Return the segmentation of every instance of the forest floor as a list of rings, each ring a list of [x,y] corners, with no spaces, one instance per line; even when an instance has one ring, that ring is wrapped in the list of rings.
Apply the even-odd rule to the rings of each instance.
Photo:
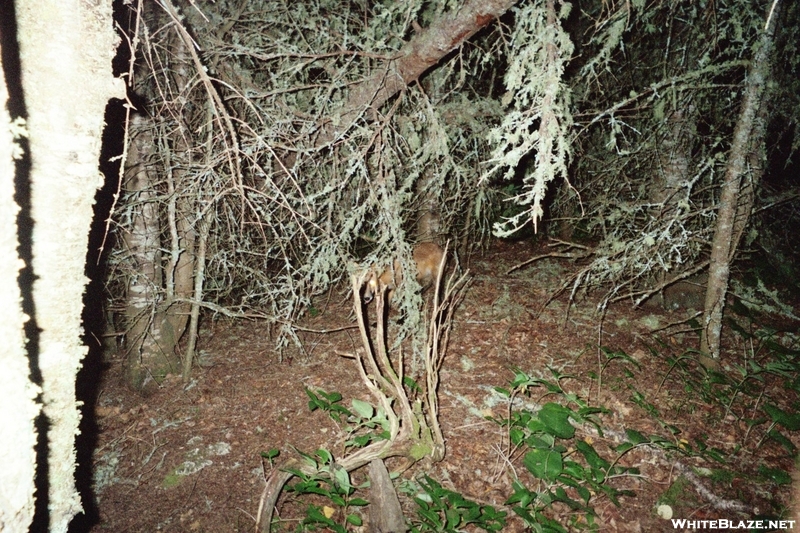
[[[669,312],[660,307],[633,308],[628,301],[612,305],[602,319],[591,297],[568,307],[568,292],[542,307],[552,293],[577,267],[567,262],[548,258],[506,276],[507,269],[544,250],[525,243],[499,243],[469,264],[473,279],[457,311],[439,388],[440,420],[446,441],[446,458],[423,471],[420,463],[401,474],[407,481],[425,474],[464,497],[508,513],[504,532],[527,530],[507,503],[515,476],[533,492],[554,487],[530,476],[523,464],[524,450],[509,450],[507,429],[487,419],[508,417],[509,403],[494,387],[508,387],[518,370],[562,387],[563,393],[535,387],[514,406],[536,412],[544,403],[555,402],[577,410],[570,398],[607,410],[594,416],[598,424],[578,423],[575,437],[562,443],[572,451],[577,440],[589,444],[613,467],[636,468],[601,481],[608,492],[593,485],[588,506],[596,515],[556,502],[543,511],[568,531],[586,530],[593,521],[600,531],[641,532],[682,531],[658,513],[671,513],[675,519],[740,521],[762,516],[779,517],[788,503],[792,443],[800,444],[799,436],[772,422],[761,409],[767,404],[796,413],[799,394],[774,372],[760,372],[774,355],[751,337],[725,327],[723,367],[729,382],[709,381],[700,367],[685,355],[697,346],[697,336],[688,326],[664,328],[683,321],[694,312],[683,305]],[[346,407],[353,398],[374,402],[358,376],[354,361],[340,355],[361,348],[356,328],[327,333],[300,332],[304,351],[286,348],[280,357],[263,322],[205,319],[200,343],[202,366],[196,367],[190,385],[170,378],[155,395],[143,399],[120,385],[121,356],[108,358],[93,411],[97,431],[92,459],[95,523],[90,532],[252,532],[261,492],[272,465],[261,453],[280,449],[277,461],[326,447],[336,456],[342,454],[343,427],[321,410],[309,411],[307,389],[342,393]],[[317,305],[321,313],[301,324],[308,330],[331,330],[354,324],[350,298],[343,289]],[[284,491],[278,510],[283,532],[298,529],[310,502],[321,507],[333,504]],[[415,502],[401,493],[406,518],[417,519]],[[747,321],[748,332],[769,325]],[[607,494],[630,490],[629,495],[617,495],[618,506]],[[583,455],[566,453],[584,464]],[[581,500],[572,489],[566,488],[572,499]],[[350,525],[348,531],[369,530]]]

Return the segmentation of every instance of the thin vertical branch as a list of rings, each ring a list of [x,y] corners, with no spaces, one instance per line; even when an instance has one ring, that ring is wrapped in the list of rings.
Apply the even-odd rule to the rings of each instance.
[[[211,210],[207,210],[205,214],[200,221],[200,231],[194,267],[194,288],[193,301],[191,305],[188,345],[183,364],[182,379],[188,383],[195,354],[198,333],[200,304],[203,299],[203,289],[205,278],[205,271],[207,247],[210,225],[211,227],[210,218]]]

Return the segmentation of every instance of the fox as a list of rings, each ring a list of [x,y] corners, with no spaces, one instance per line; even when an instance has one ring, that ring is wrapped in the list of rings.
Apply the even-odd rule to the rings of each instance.
[[[417,268],[416,280],[424,289],[436,282],[444,254],[443,250],[438,244],[431,242],[424,242],[416,245],[413,250],[413,258]],[[395,259],[392,267],[381,270],[373,268],[364,290],[363,300],[368,305],[379,291],[388,290],[388,297],[391,301],[395,289],[403,282],[402,264],[399,260]]]

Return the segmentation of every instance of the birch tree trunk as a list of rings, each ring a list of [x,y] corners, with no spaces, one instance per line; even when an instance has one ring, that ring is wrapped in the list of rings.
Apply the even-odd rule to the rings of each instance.
[[[0,366],[3,370],[0,374],[0,437],[0,500],[0,530],[12,532],[27,532],[34,515],[35,448],[37,435],[33,422],[41,410],[35,399],[40,390],[29,378],[30,369],[25,347],[24,324],[27,320],[21,305],[21,295],[18,283],[19,272],[24,264],[18,253],[17,222],[18,206],[14,200],[14,156],[20,149],[13,133],[12,123],[7,111],[8,92],[0,52],[0,340]]]
[[[76,462],[74,443],[80,417],[75,398],[75,379],[87,349],[82,343],[81,317],[86,279],[84,272],[94,196],[103,179],[98,169],[105,108],[109,98],[125,96],[112,77],[111,63],[118,40],[113,30],[112,7],[109,2],[86,2],[79,0],[42,0],[35,2],[16,2],[21,70],[29,136],[33,271],[36,278],[32,289],[38,338],[29,344],[32,359],[37,362],[41,375],[43,411],[47,418],[48,494],[37,494],[37,498],[47,498],[49,532],[66,532],[70,521],[82,508],[74,477]]]
[[[748,194],[749,187],[742,182],[748,178],[748,163],[754,148],[764,142],[765,127],[758,127],[766,122],[760,115],[760,107],[766,104],[763,99],[763,92],[770,76],[775,30],[779,16],[779,0],[775,0],[768,14],[765,30],[756,46],[748,74],[740,113],[735,130],[721,192],[716,225],[710,256],[709,276],[704,309],[704,332],[701,342],[702,362],[709,368],[719,368],[719,362],[722,319],[729,278],[730,264],[735,253],[742,230],[749,216],[749,208],[745,214],[739,206],[749,202],[742,202],[741,193]],[[740,216],[737,222],[737,210]]]

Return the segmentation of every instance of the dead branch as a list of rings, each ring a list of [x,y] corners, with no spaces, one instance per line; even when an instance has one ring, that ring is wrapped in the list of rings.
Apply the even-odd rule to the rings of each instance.
[[[337,121],[329,119],[320,129],[320,133],[317,139],[317,146],[323,146],[331,142],[359,118],[367,108],[377,109],[392,97],[418,78],[426,71],[484,27],[511,8],[519,0],[469,0],[466,4],[446,14],[439,20],[419,33],[405,46],[399,52],[396,59],[387,62],[384,68],[378,68],[376,74],[352,87],[348,98]]]
[[[585,246],[565,241],[555,239],[547,246],[562,246],[565,250],[574,249],[583,250],[583,253],[574,253],[563,251],[552,252],[535,256],[509,268],[505,273],[507,275],[536,261],[547,258],[573,259],[572,260],[584,258],[591,254],[591,249]]]
[[[666,280],[649,289],[627,293],[613,298],[608,301],[615,302],[624,299],[636,297],[635,305],[637,306],[655,294],[661,291],[667,287],[691,276],[703,270],[708,267],[709,261],[706,260],[689,269],[677,273]]]

